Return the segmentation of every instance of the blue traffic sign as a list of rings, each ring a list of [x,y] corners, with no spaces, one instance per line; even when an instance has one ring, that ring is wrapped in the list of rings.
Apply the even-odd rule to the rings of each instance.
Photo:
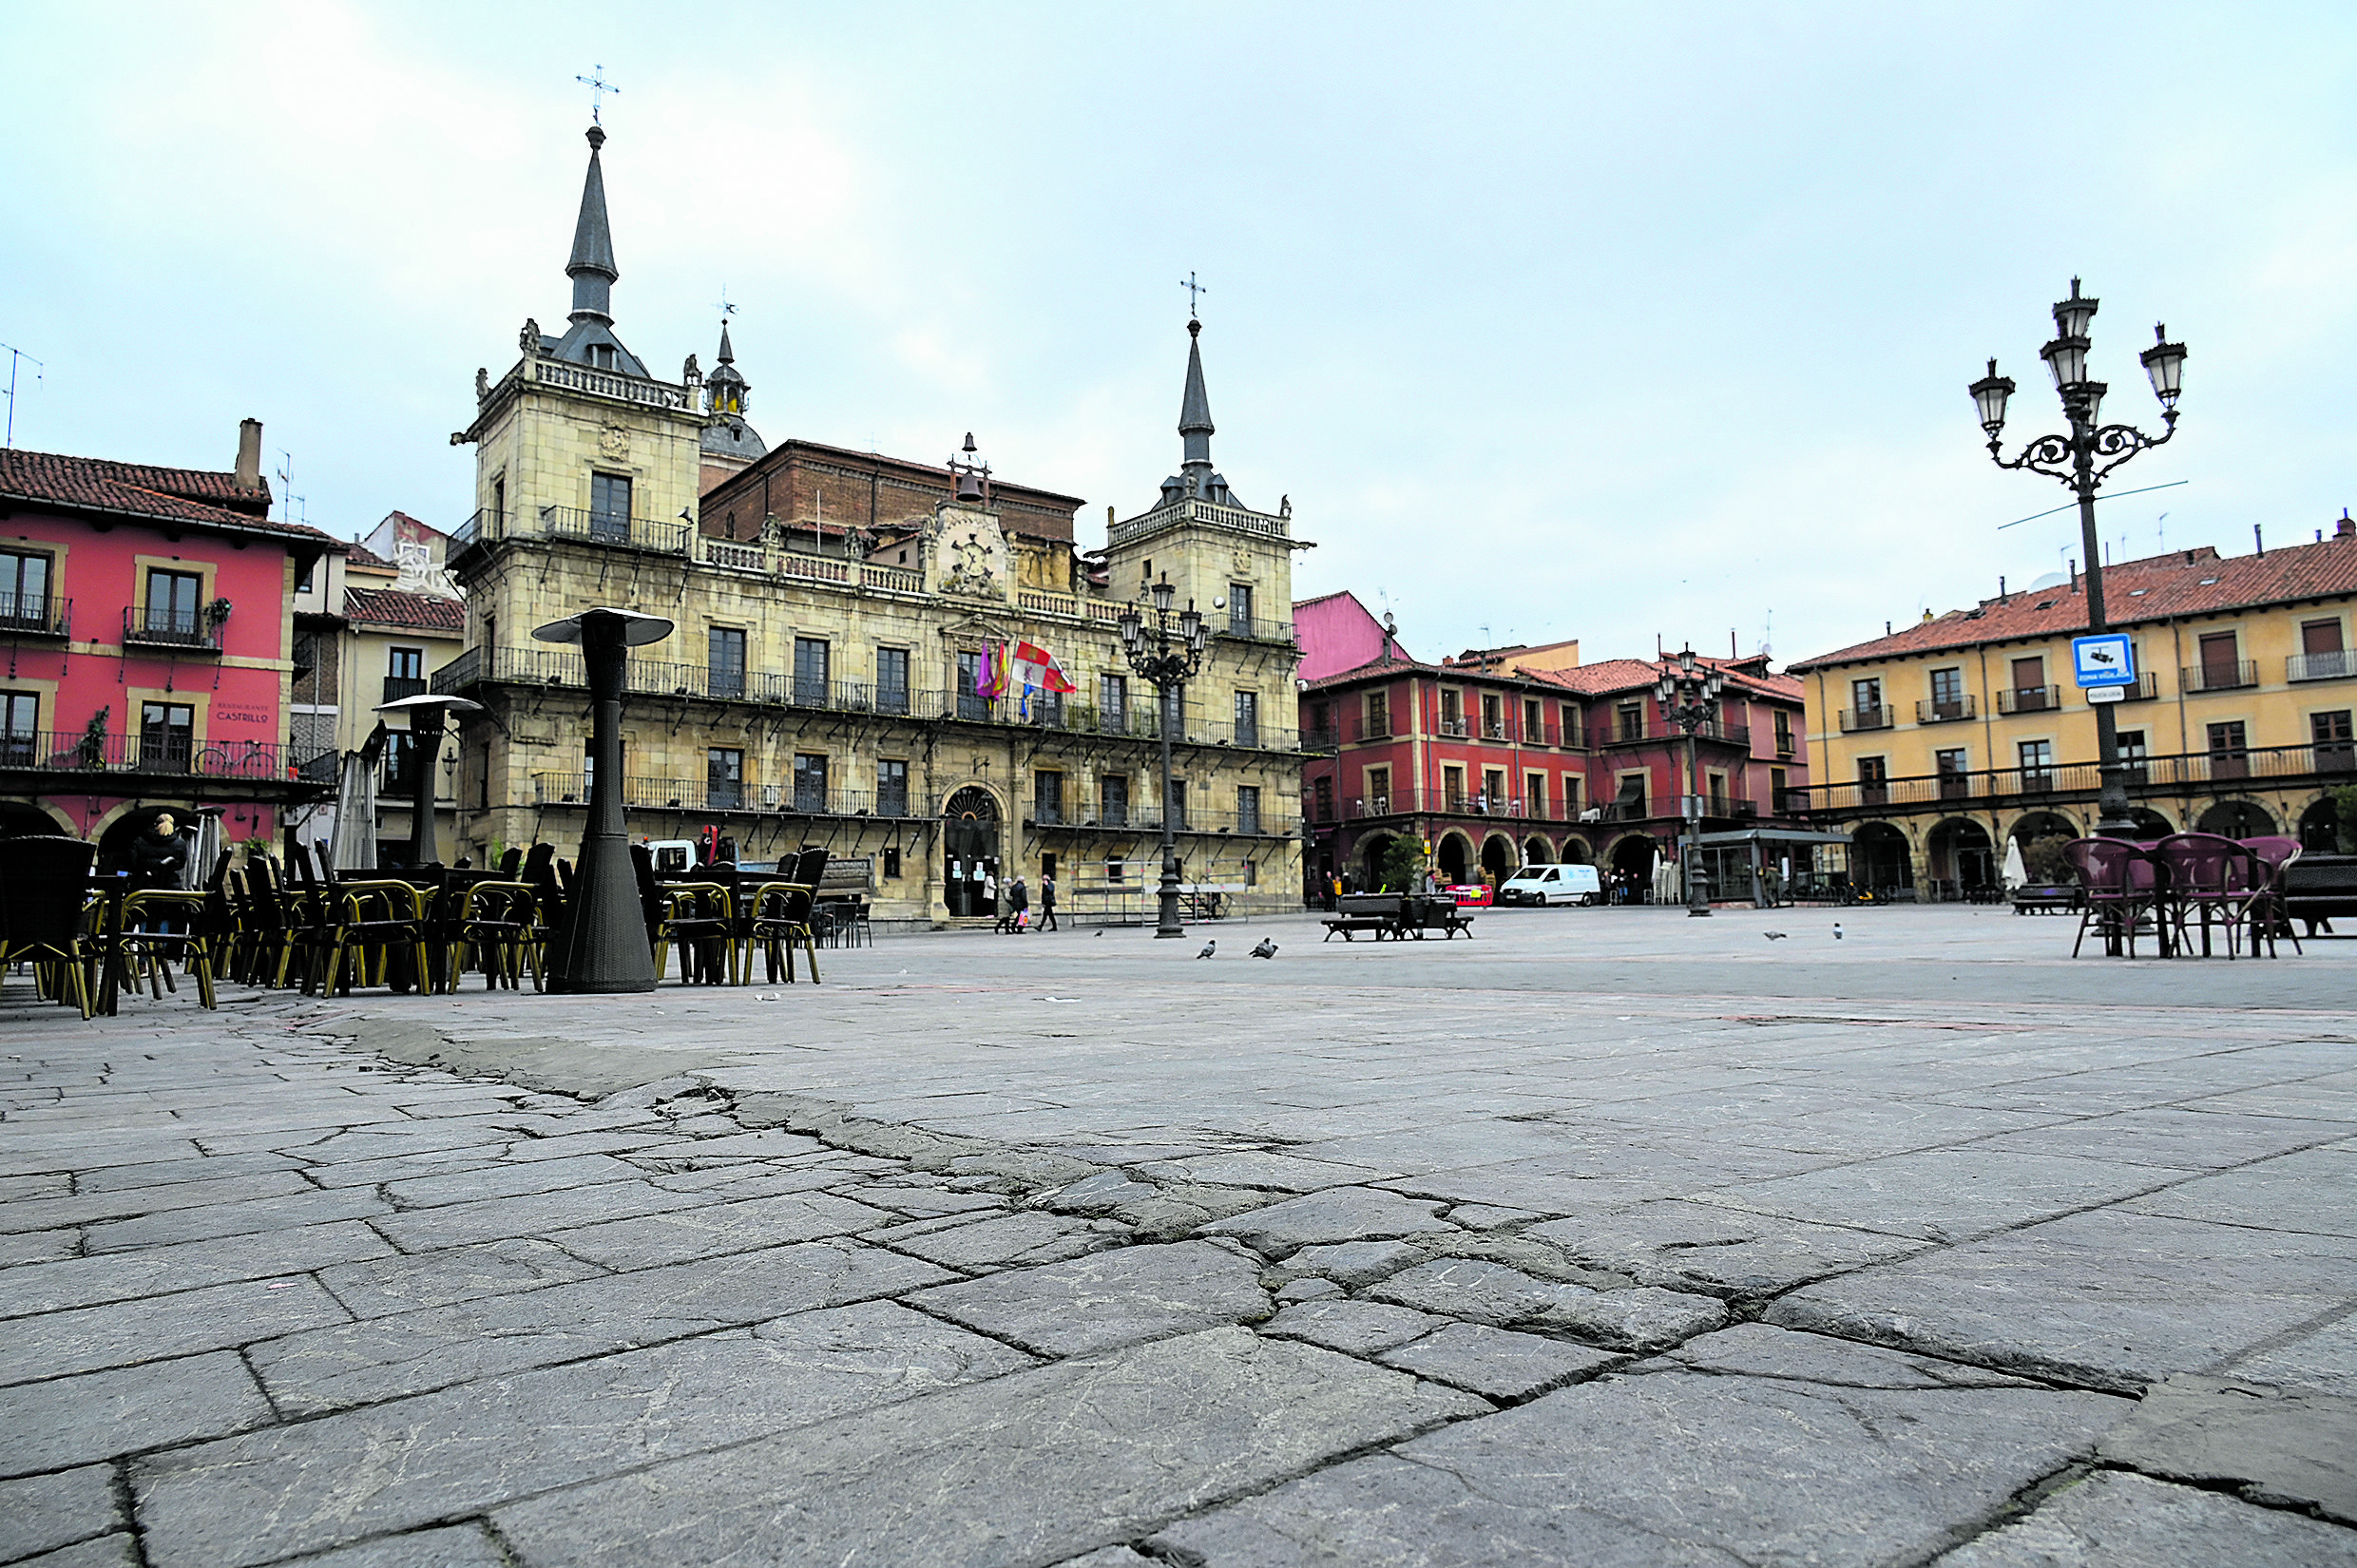
[[[2107,633],[2075,638],[2072,644],[2077,686],[2082,689],[2131,685],[2137,679],[2131,639],[2125,634]]]

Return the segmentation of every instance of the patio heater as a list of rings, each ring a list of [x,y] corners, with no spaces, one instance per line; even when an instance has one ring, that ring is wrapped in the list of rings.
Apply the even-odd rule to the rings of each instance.
[[[655,988],[656,976],[624,826],[621,713],[628,649],[660,641],[676,628],[672,620],[608,607],[599,607],[533,629],[535,641],[582,647],[592,701],[591,759],[588,816],[576,867],[570,915],[558,962],[551,966],[550,990],[574,993],[644,992]]]
[[[380,704],[373,710],[381,714],[405,714],[409,717],[412,761],[415,772],[412,793],[412,827],[409,863],[413,870],[439,863],[438,828],[434,798],[434,770],[448,714],[482,712],[482,705],[469,699],[426,692]]]

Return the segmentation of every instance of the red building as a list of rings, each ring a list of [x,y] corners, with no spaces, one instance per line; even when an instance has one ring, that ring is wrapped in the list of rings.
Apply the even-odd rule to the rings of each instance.
[[[1451,883],[1504,878],[1524,864],[1591,862],[1624,885],[1648,889],[1658,860],[1675,857],[1685,782],[1684,736],[1663,720],[1655,688],[1667,660],[1620,660],[1581,663],[1578,642],[1472,651],[1432,665],[1411,659],[1353,596],[1344,593],[1294,605],[1302,649],[1300,723],[1305,751],[1304,812],[1315,834],[1311,872],[1373,887],[1391,841],[1402,833],[1429,846],[1435,876]],[[1807,785],[1803,688],[1794,678],[1771,674],[1766,656],[1705,660],[1728,677],[1718,717],[1696,736],[1706,833],[1783,825],[1777,808]],[[1729,877],[1713,884],[1733,893]]]
[[[336,543],[319,530],[269,519],[271,496],[259,474],[260,424],[246,420],[234,471],[193,470],[11,449],[0,450],[0,635],[7,664],[0,676],[0,832],[65,832],[110,844],[137,831],[156,807],[219,807],[227,841],[271,835],[283,807],[333,790],[294,775],[286,744],[295,590]]]

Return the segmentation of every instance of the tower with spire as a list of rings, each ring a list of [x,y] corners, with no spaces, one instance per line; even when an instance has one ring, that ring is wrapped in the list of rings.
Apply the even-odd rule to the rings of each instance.
[[[1273,513],[1256,512],[1236,495],[1213,463],[1210,441],[1215,431],[1200,347],[1203,323],[1192,315],[1186,324],[1189,343],[1178,429],[1182,446],[1179,470],[1161,481],[1156,504],[1140,515],[1109,523],[1105,559],[1108,587],[1125,597],[1148,581],[1168,577],[1181,601],[1193,600],[1213,625],[1247,639],[1261,632],[1281,640],[1290,611],[1292,551],[1308,545],[1292,538],[1289,501]]]
[[[745,419],[749,399],[749,383],[736,366],[728,321],[723,317],[715,367],[703,383],[709,418],[701,436],[699,493],[707,491],[766,454],[769,448]]]

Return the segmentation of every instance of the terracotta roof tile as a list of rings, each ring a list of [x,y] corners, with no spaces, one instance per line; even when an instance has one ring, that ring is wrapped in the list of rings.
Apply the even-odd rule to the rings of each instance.
[[[0,498],[48,503],[163,522],[335,544],[328,535],[308,526],[273,521],[250,508],[266,511],[270,499],[266,482],[258,493],[238,490],[232,473],[190,470],[16,449],[0,449]]]
[[[394,572],[399,571],[396,564],[380,557],[363,544],[355,541],[348,545],[347,556],[348,566]]]
[[[2296,601],[2357,594],[2357,538],[2328,537],[2324,542],[2271,549],[2263,556],[2222,558],[2210,546],[2132,561],[2105,568],[2103,581],[2108,622],[2115,628]],[[2066,585],[2016,592],[1900,629],[1891,634],[1792,664],[1793,671],[1976,646],[1983,643],[2067,635],[2083,630],[2088,621],[2082,583],[2078,590]]]
[[[464,635],[464,606],[460,602],[441,597],[396,590],[347,586],[344,612],[349,620],[455,637]]]

